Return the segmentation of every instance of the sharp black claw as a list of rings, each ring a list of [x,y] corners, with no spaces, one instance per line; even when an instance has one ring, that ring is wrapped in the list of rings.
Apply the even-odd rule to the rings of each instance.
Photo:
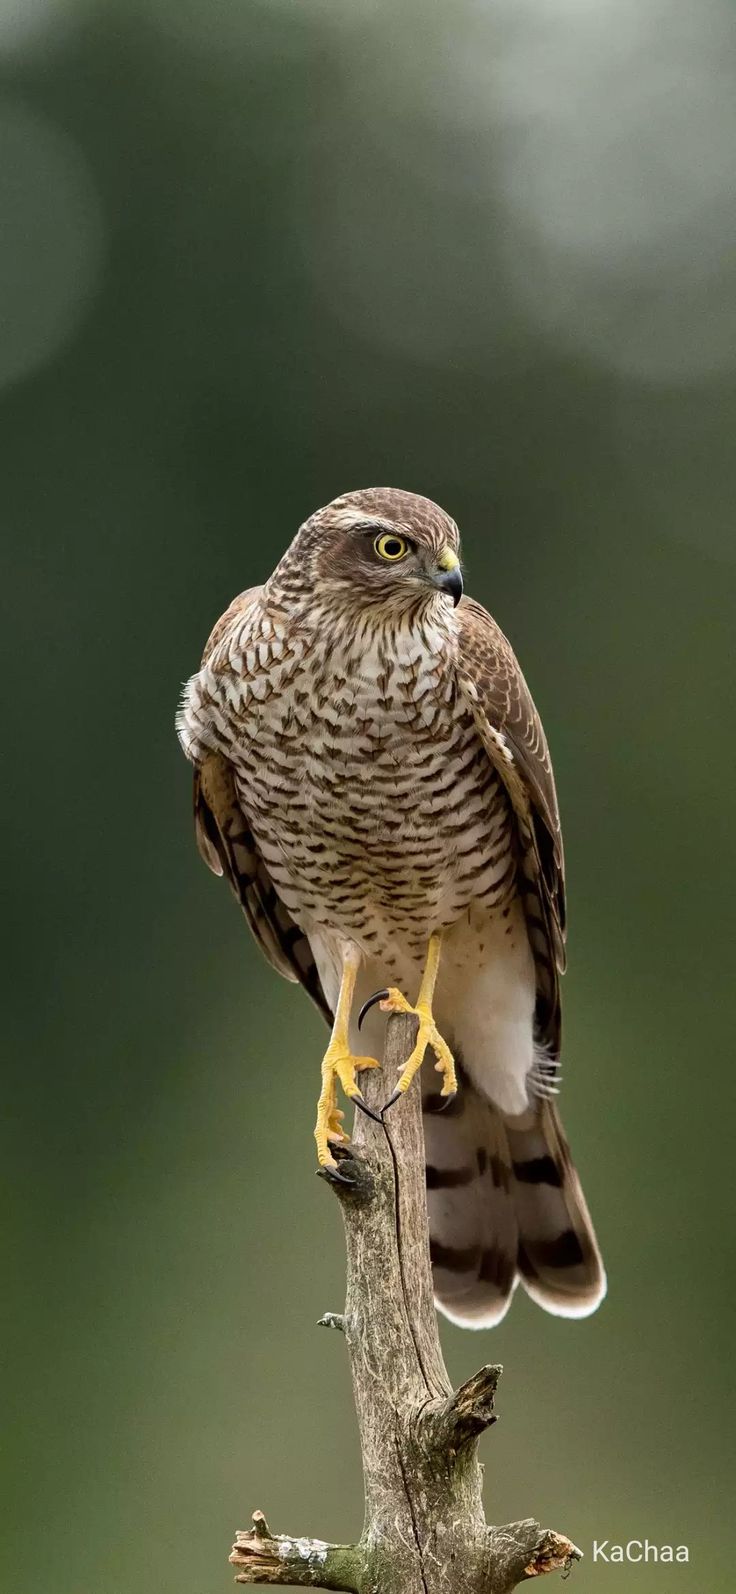
[[[335,1143],[330,1148],[338,1166],[322,1165],[316,1169],[317,1174],[329,1185],[340,1193],[350,1194],[351,1199],[369,1200],[373,1192],[373,1182],[370,1171],[364,1161],[353,1153],[349,1147],[343,1143]]]
[[[315,1170],[318,1177],[322,1178],[330,1184],[335,1183],[348,1187],[355,1186],[355,1180],[344,1175],[337,1166],[321,1165]]]
[[[381,1115],[382,1117],[395,1102],[400,1099],[403,1093],[400,1089],[396,1089],[387,1102],[386,1102],[381,1110]]]
[[[362,1006],[358,1018],[358,1030],[360,1031],[363,1021],[369,1010],[375,1005],[388,998],[389,992],[386,988],[373,994]]]
[[[444,1112],[455,1100],[457,1095],[457,1091],[452,1091],[444,1097],[440,1096],[440,1104],[436,1111],[439,1112]]]
[[[358,1097],[351,1098],[358,1109],[375,1122],[380,1125],[382,1121],[381,1115],[368,1106],[362,1098]]]

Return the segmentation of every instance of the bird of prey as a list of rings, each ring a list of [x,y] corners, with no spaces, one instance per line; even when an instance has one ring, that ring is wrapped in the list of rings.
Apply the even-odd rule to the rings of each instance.
[[[182,746],[194,766],[195,825],[199,851],[214,873],[226,876],[266,957],[281,974],[303,985],[330,1025],[315,1132],[319,1164],[335,1167],[332,1146],[346,1138],[337,1087],[360,1105],[359,1072],[379,1065],[359,1051],[360,1008],[373,1049],[380,1049],[380,1009],[417,1015],[417,1039],[387,1106],[409,1087],[429,1049],[439,1075],[422,1069],[427,1191],[435,1296],[444,1315],[463,1326],[486,1327],[504,1316],[517,1282],[545,1309],[570,1318],[590,1314],[605,1294],[605,1277],[595,1234],[555,1105],[560,1051],[560,976],[564,966],[565,914],[563,851],[554,779],[542,723],[511,647],[490,614],[463,594],[457,525],[436,503],[408,492],[379,487],[343,494],[305,521],[266,584],[243,592],[216,623],[199,669],[186,686],[176,725]]]

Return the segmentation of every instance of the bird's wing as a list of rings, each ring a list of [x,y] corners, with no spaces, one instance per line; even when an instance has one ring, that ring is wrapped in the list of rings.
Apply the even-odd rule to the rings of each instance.
[[[276,971],[292,981],[301,983],[329,1024],[332,1018],[307,937],[295,923],[275,889],[237,795],[233,766],[221,752],[208,752],[194,768],[194,811],[196,840],[200,854],[214,874],[225,876],[242,908],[255,939]],[[237,598],[217,623],[207,643],[202,662],[217,674],[231,669],[228,645],[234,626],[245,618],[248,609],[262,589],[254,587]]]
[[[465,597],[458,606],[459,636],[458,673],[460,688],[473,714],[483,746],[507,790],[517,822],[521,854],[526,916],[538,972],[539,995],[537,1023],[539,1036],[556,1056],[559,1044],[559,974],[564,971],[566,920],[563,846],[553,770],[542,723],[510,644],[483,606]]]

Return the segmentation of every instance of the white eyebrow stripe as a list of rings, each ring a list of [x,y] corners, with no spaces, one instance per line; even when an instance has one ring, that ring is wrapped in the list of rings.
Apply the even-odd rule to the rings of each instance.
[[[362,526],[395,532],[396,528],[392,522],[388,522],[383,519],[368,512],[354,507],[348,507],[336,511],[330,516],[331,520],[341,528],[347,530]]]

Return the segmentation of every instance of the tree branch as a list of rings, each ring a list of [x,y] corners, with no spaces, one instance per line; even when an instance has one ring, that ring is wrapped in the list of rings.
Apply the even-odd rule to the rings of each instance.
[[[358,1590],[358,1577],[361,1553],[357,1546],[333,1545],[316,1539],[300,1538],[272,1534],[262,1512],[253,1513],[253,1530],[246,1532],[238,1532],[229,1561],[240,1569],[234,1581],[245,1584],[283,1584],[344,1591],[353,1594]]]
[[[338,1177],[329,1178],[342,1207],[347,1247],[347,1298],[344,1316],[327,1312],[320,1323],[344,1331],[350,1359],[365,1484],[365,1524],[359,1545],[348,1546],[271,1534],[261,1513],[255,1513],[253,1531],[238,1534],[230,1559],[238,1569],[236,1582],[346,1589],[351,1594],[508,1594],[518,1585],[550,1571],[566,1571],[581,1554],[567,1538],[543,1529],[532,1519],[500,1527],[485,1525],[477,1449],[480,1434],[495,1422],[494,1401],[501,1367],[485,1366],[453,1393],[442,1356],[433,1299],[426,1205],[420,1092],[415,1088],[392,1107],[381,1125],[358,1113],[353,1145],[340,1151]],[[398,1014],[389,1020],[384,1072],[364,1074],[361,1082],[368,1105],[378,1111],[397,1070],[411,1050],[415,1020]]]

